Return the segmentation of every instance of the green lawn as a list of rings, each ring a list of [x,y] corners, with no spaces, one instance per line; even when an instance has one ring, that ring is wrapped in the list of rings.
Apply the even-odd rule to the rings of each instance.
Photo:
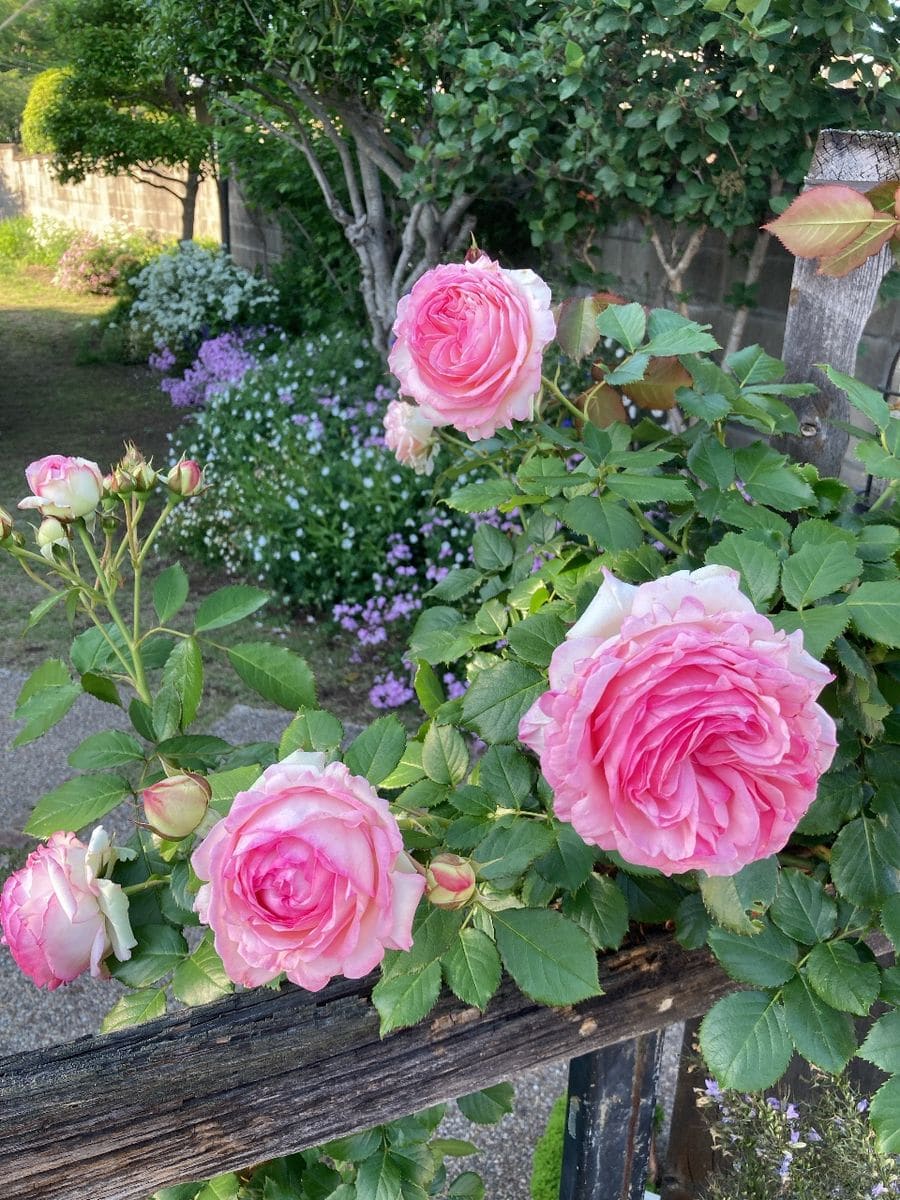
[[[160,392],[152,373],[140,366],[79,361],[90,324],[110,308],[111,299],[63,293],[50,283],[50,269],[32,267],[0,273],[0,503],[11,512],[26,493],[23,470],[30,461],[52,452],[95,459],[104,471],[120,456],[124,440],[131,439],[160,465],[167,461],[167,433],[176,426],[179,416]],[[349,661],[352,645],[327,622],[276,610],[258,627],[250,620],[235,628],[230,641],[249,640],[271,634],[307,657],[319,683],[319,700],[347,720],[365,720],[375,715],[366,700],[372,669]],[[26,637],[21,636],[29,611],[44,593],[29,581],[8,555],[0,554],[0,666],[28,671],[49,656],[65,655],[72,633],[63,619],[54,612]],[[217,715],[236,700],[254,704],[254,699],[225,663],[211,663],[207,678],[207,718]],[[225,580],[184,564],[192,578],[192,605]]]

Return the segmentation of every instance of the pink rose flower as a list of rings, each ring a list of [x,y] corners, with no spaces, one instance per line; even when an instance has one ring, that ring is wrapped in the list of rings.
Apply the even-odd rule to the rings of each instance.
[[[103,961],[111,952],[121,961],[129,959],[136,942],[129,923],[127,897],[120,886],[100,874],[118,859],[134,857],[134,852],[111,846],[103,828],[96,828],[87,847],[71,832],[57,832],[30,854],[24,867],[7,878],[0,895],[0,927],[3,933],[2,942],[8,946],[17,965],[38,986],[53,990],[89,970],[93,977],[108,976]]]
[[[802,634],[777,632],[740,591],[738,573],[717,564],[693,572],[681,571],[635,588],[606,573],[597,597],[552,655],[549,690],[537,700],[521,721],[519,738],[539,755],[543,772],[554,793],[556,815],[572,824],[585,841],[619,853],[627,862],[674,874],[700,868],[711,875],[728,875],[781,849],[815,797],[819,777],[830,765],[836,746],[834,721],[814,700],[833,675],[802,648]]]
[[[434,434],[434,424],[415,405],[399,400],[391,400],[384,416],[385,441],[388,448],[394,452],[398,462],[413,469],[416,474],[430,476],[434,468],[434,461],[438,446]]]
[[[195,495],[203,488],[203,468],[193,459],[183,459],[173,466],[168,473],[166,479],[167,486],[174,494],[187,498]]]
[[[96,463],[77,457],[50,455],[31,463],[26,469],[26,480],[33,494],[19,502],[19,509],[38,509],[43,516],[70,520],[90,514],[98,507],[103,489],[103,477]]]
[[[202,921],[212,927],[217,950],[232,981],[249,986],[264,984],[284,972],[290,980],[311,991],[319,990],[336,974],[359,979],[380,963],[386,949],[409,949],[412,943],[412,920],[425,883],[405,853],[399,828],[386,803],[364,778],[352,775],[343,763],[326,763],[323,754],[297,752],[267,769],[249,790],[237,794],[228,816],[216,824],[192,857],[192,866],[205,883],[197,894],[196,907]]]
[[[550,310],[550,290],[532,270],[505,270],[484,254],[477,261],[438,266],[419,278],[409,294],[400,300],[393,330],[397,338],[389,354],[389,367],[399,381],[401,392],[415,399],[425,416],[436,426],[452,425],[473,440],[491,436],[498,428],[510,428],[513,420],[531,419],[534,400],[541,387],[542,350],[555,337],[555,322]]]

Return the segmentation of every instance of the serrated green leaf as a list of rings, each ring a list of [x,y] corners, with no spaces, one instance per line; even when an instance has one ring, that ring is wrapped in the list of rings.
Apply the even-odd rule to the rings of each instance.
[[[745,906],[732,876],[706,876],[702,874],[699,881],[702,899],[707,910],[719,925],[735,933],[750,936],[756,931],[757,925],[748,917]]]
[[[530,763],[520,751],[511,746],[494,746],[489,748],[478,764],[478,785],[491,796],[495,806],[518,808],[531,793],[534,783],[534,774]]]
[[[636,383],[644,379],[651,357],[645,353],[635,353],[620,361],[605,377],[605,381],[609,386],[620,387],[632,383]]]
[[[212,789],[211,807],[221,816],[227,815],[236,795],[250,788],[260,776],[260,767],[251,765],[238,767],[209,774],[207,779]]]
[[[500,1083],[456,1099],[457,1106],[466,1118],[476,1124],[495,1124],[513,1110],[514,1092],[512,1085],[508,1083]]]
[[[449,1200],[485,1200],[485,1186],[481,1177],[473,1172],[463,1172],[454,1179],[447,1193]]]
[[[106,1034],[121,1029],[141,1024],[165,1015],[166,1009],[165,991],[161,989],[150,989],[128,994],[122,997],[106,1015],[101,1023],[100,1032]]]
[[[747,594],[757,608],[763,610],[777,588],[779,575],[779,561],[775,552],[745,533],[727,533],[719,543],[710,547],[706,552],[705,563],[713,563],[731,567],[739,572],[741,589]]]
[[[647,322],[643,308],[638,302],[624,305],[608,305],[596,320],[597,328],[601,335],[612,338],[626,349],[629,353],[634,351],[644,338]]]
[[[283,708],[293,711],[303,708],[315,708],[316,700],[313,676],[305,660],[286,647],[260,643],[243,643],[228,649],[227,654],[230,663],[245,684],[269,701]]]
[[[863,1016],[868,1014],[880,991],[880,973],[876,962],[862,958],[854,946],[844,940],[818,943],[812,949],[808,957],[806,970],[810,986],[822,1000],[836,1010]]]
[[[443,970],[448,984],[455,994],[465,1003],[483,1010],[499,985],[501,977],[500,959],[494,942],[482,931],[473,927],[461,930],[458,938],[451,946],[442,959]]]
[[[854,767],[843,771],[831,770],[819,779],[816,798],[798,826],[798,832],[804,835],[816,835],[834,832],[861,811],[865,797],[861,778],[858,769]]]
[[[351,773],[364,776],[374,787],[383,782],[397,767],[406,748],[407,740],[405,730],[396,717],[389,715],[376,720],[350,743],[344,755],[344,761]]]
[[[817,364],[835,386],[845,392],[851,405],[868,417],[877,428],[882,431],[886,429],[891,417],[889,406],[881,393],[855,379],[825,364]]]
[[[711,926],[711,922],[699,893],[690,893],[680,902],[675,917],[675,935],[678,942],[686,949],[698,949],[705,945]]]
[[[311,752],[333,750],[339,746],[343,738],[343,724],[328,711],[302,708],[285,730],[279,744],[279,759],[283,759],[296,750]]]
[[[124,766],[144,759],[144,751],[139,742],[129,734],[118,731],[109,731],[88,736],[68,757],[69,764],[76,769],[85,771],[106,769]]]
[[[718,441],[715,437],[707,435],[698,439],[691,448],[687,456],[688,465],[697,477],[710,486],[723,491],[733,482],[735,475],[734,453]]]
[[[432,665],[423,661],[418,661],[414,679],[414,689],[418,700],[427,715],[432,718],[446,700],[444,689],[441,681]]]
[[[502,661],[489,669],[483,670],[477,675],[463,698],[462,712],[465,723],[490,744],[510,742],[516,739],[521,719],[537,698],[546,688],[544,677],[534,669],[513,661]]]
[[[894,648],[900,647],[900,589],[894,581],[864,582],[849,595],[845,602],[850,610],[851,618],[859,633],[873,641]]]
[[[76,831],[104,816],[133,793],[127,780],[117,775],[80,775],[67,781],[42,797],[35,807],[25,827],[25,832],[38,837],[46,837],[57,831]]]
[[[767,353],[758,345],[750,345],[728,356],[725,361],[725,365],[735,376],[742,387],[749,387],[759,384],[775,383],[783,378],[785,371],[785,364]]]
[[[450,508],[469,514],[485,512],[495,509],[516,495],[515,485],[508,481],[498,479],[468,484],[453,491],[446,502]]]
[[[194,625],[195,632],[208,632],[225,627],[245,618],[255,612],[270,599],[269,594],[257,588],[245,585],[229,585],[218,590],[205,598],[198,607]]]
[[[544,667],[548,665],[554,651],[565,638],[566,626],[556,612],[543,610],[511,626],[506,635],[511,648],[518,658],[531,665]]]
[[[561,521],[575,532],[591,538],[599,548],[614,551],[620,551],[637,548],[642,544],[643,534],[637,521],[624,505],[610,498],[599,498],[591,496],[581,496],[569,501],[561,511]]]
[[[858,1052],[859,1056],[890,1074],[896,1074],[900,1069],[900,1011],[895,1010],[882,1015],[870,1029]]]
[[[158,576],[153,587],[153,604],[160,624],[166,625],[185,603],[189,590],[188,576],[179,563],[175,563]]]
[[[472,549],[475,565],[483,571],[494,572],[505,570],[512,562],[514,554],[512,545],[508,536],[490,524],[481,524],[476,531],[473,538]]]
[[[496,910],[492,915],[497,943],[505,968],[523,992],[538,1002],[557,1006],[571,1004],[601,993],[597,971],[596,954],[586,932],[554,910],[522,909]]]
[[[451,726],[432,724],[427,731],[422,748],[422,766],[428,778],[439,784],[454,786],[464,779],[469,763],[469,753],[462,735]]]
[[[132,952],[132,958],[123,962],[110,961],[111,972],[116,979],[130,987],[141,988],[155,982],[174,969],[187,954],[187,945],[180,931],[168,925],[141,926],[134,931],[139,944]]]
[[[852,1024],[848,1016],[829,1007],[811,989],[804,977],[796,977],[785,986],[782,992],[786,1027],[797,1050],[808,1062],[832,1074],[840,1073],[856,1050],[856,1042]]]
[[[544,879],[562,889],[573,892],[580,888],[591,874],[596,854],[594,847],[587,845],[570,823],[557,823],[551,827],[556,844],[535,862],[535,869]]]
[[[801,609],[835,592],[858,577],[863,569],[860,561],[842,542],[830,542],[825,544],[805,543],[799,551],[791,555],[783,565],[781,586],[786,600],[794,608]]]
[[[872,1098],[869,1111],[870,1120],[877,1133],[879,1150],[886,1154],[900,1154],[900,1077],[894,1075],[881,1086]]]
[[[691,500],[691,494],[683,477],[671,475],[640,475],[621,472],[609,476],[606,481],[606,485],[610,492],[626,500],[636,501],[639,505],[660,502],[677,503]]]
[[[228,1172],[215,1177],[209,1180],[197,1195],[196,1200],[237,1200],[241,1190],[241,1182],[236,1173]]]
[[[803,647],[812,657],[821,659],[831,645],[848,626],[850,618],[850,611],[844,603],[804,609],[802,612],[784,610],[771,616],[771,622],[776,629],[788,633],[800,630],[803,635]]]
[[[700,1039],[701,1051],[711,1072],[723,1087],[745,1091],[760,1091],[774,1084],[786,1071],[793,1049],[786,1027],[782,1006],[765,993],[757,991],[746,991],[731,994],[716,1002],[701,1024]]]
[[[840,894],[853,903],[862,907],[876,907],[887,898],[900,890],[900,871],[886,860],[880,844],[884,831],[879,823],[868,818],[861,817],[849,822],[839,833],[832,848],[831,868],[833,880]]]
[[[321,1151],[330,1157],[342,1162],[360,1162],[370,1157],[381,1146],[381,1131],[376,1128],[331,1141],[320,1147]]]
[[[666,357],[713,351],[719,348],[718,341],[708,332],[709,326],[703,326],[668,309],[655,309],[650,314],[647,327],[649,340],[642,348],[645,353],[658,357]]]
[[[234,988],[213,945],[212,933],[208,932],[194,951],[176,967],[172,981],[172,991],[176,998],[189,1006],[197,1006],[209,1003],[231,993]]]
[[[783,511],[793,511],[814,503],[815,497],[810,485],[801,476],[796,466],[788,465],[785,457],[772,450],[760,441],[750,446],[739,449],[735,454],[736,470],[750,496],[759,503]]]
[[[23,632],[28,632],[39,624],[50,611],[71,593],[64,591],[60,591],[47,596],[31,609]]]
[[[413,927],[413,944],[409,951],[387,951],[382,962],[381,969],[383,979],[392,979],[404,974],[415,974],[431,964],[440,960],[456,941],[465,916],[462,910],[449,911],[425,904],[416,911]]]
[[[106,703],[122,707],[122,702],[115,684],[109,677],[92,672],[87,672],[80,676],[80,682],[83,691]]]
[[[439,961],[432,961],[420,971],[393,976],[379,981],[372,993],[372,1001],[380,1015],[380,1034],[382,1038],[394,1030],[416,1024],[428,1014],[438,999],[441,983],[441,967]]]
[[[800,953],[795,942],[770,923],[764,921],[761,928],[751,936],[739,935],[715,926],[709,931],[708,942],[711,949],[728,974],[737,981],[763,987],[774,987],[785,982],[794,976]]]
[[[201,701],[203,686],[203,668],[202,657],[199,645],[192,636],[179,640],[169,656],[163,670],[162,683],[164,687],[170,687],[178,698],[181,706],[181,726],[186,729],[195,719]]]
[[[598,949],[616,949],[621,943],[628,929],[628,906],[622,891],[606,876],[591,875],[584,885],[571,895],[563,897],[562,907],[565,915],[575,921],[587,934]]]
[[[488,834],[475,850],[479,877],[486,880],[500,879],[520,874],[536,859],[551,847],[554,840],[553,833],[546,823],[518,818],[503,818],[493,824]]]
[[[811,946],[831,936],[836,926],[837,908],[835,901],[826,893],[821,883],[796,869],[784,869],[779,873],[778,890],[769,914],[773,922],[789,937],[802,944]]]
[[[16,720],[22,720],[26,723],[13,740],[13,747],[23,746],[39,738],[55,725],[69,712],[82,690],[80,684],[70,681],[67,676],[67,681],[58,685],[47,686],[29,695],[23,702],[21,693],[14,715]]]

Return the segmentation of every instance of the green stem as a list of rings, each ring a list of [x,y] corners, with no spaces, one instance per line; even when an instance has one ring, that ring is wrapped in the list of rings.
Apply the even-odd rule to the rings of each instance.
[[[882,507],[889,498],[893,500],[893,493],[896,489],[900,480],[892,480],[885,488],[881,494],[870,507],[868,511],[873,512]]]
[[[571,413],[574,417],[580,421],[584,421],[585,417],[584,413],[568,399],[554,381],[542,375],[542,382],[544,386],[557,401]]]
[[[98,583],[103,593],[104,599],[113,621],[120,632],[131,655],[134,686],[141,700],[148,705],[153,703],[139,650],[135,644],[116,604],[112,588],[97,556],[83,520],[79,519],[75,524],[88,557],[97,574]]]
[[[450,443],[466,451],[470,457],[473,453],[473,443],[465,441],[450,434],[445,429],[441,429],[440,434],[442,440]],[[490,467],[494,471],[503,478],[505,478],[503,471],[492,460],[492,456],[480,454],[476,451],[474,456],[477,462]],[[469,469],[467,465],[465,469]]]
[[[655,527],[638,506],[635,501],[628,501],[628,506],[641,528],[676,554],[684,553],[684,548]]]
[[[148,553],[166,520],[179,502],[178,498],[171,497],[167,499],[160,516],[151,528],[144,541],[142,549],[138,555],[136,567],[143,564],[146,559]]]
[[[138,894],[168,884],[172,876],[152,877],[140,883],[123,887],[122,891],[127,896]]]

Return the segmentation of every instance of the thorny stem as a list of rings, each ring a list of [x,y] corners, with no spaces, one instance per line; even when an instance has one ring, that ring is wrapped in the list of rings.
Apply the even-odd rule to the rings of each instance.
[[[555,382],[547,377],[542,375],[542,381],[543,385],[553,397],[577,419],[584,422],[585,414],[567,398]]]

